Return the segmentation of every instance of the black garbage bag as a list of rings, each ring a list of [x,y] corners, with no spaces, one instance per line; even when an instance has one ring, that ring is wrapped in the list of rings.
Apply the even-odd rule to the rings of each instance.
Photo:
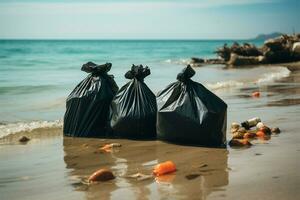
[[[101,65],[97,65],[91,62],[88,62],[82,66],[81,70],[90,74],[82,81],[78,84],[68,97],[66,103],[66,111],[64,117],[64,124],[63,129],[64,135],[68,136],[83,137],[98,137],[109,136],[109,131],[110,113],[109,113],[111,102],[118,90],[118,87],[114,80],[112,75],[108,75],[107,73],[111,68],[112,64],[108,63]]]
[[[126,138],[133,139],[148,139],[156,137],[156,114],[157,112],[156,97],[144,82],[144,78],[150,74],[150,69],[141,65],[137,66],[133,65],[130,71],[125,74],[125,78],[132,80],[130,81],[121,88],[114,98],[112,104],[112,115],[111,126],[116,137]]]
[[[187,144],[205,146],[224,146],[226,142],[227,106],[226,103],[199,83],[195,82],[190,79],[196,72],[188,65],[177,77],[177,82],[172,83],[169,85],[157,95],[158,112],[157,117],[157,134],[158,138],[172,142],[182,144]]]

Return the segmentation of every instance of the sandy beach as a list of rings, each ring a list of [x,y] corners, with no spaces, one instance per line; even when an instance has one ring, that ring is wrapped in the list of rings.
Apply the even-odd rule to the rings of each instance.
[[[257,116],[261,118],[263,122],[271,127],[277,126],[282,130],[281,134],[274,136],[269,140],[255,140],[251,148],[230,148],[222,149],[176,145],[160,141],[113,140],[63,137],[61,128],[38,129],[28,132],[22,132],[2,138],[0,144],[0,199],[86,199],[90,200],[95,199],[265,199],[295,199],[299,196],[300,176],[299,171],[300,163],[299,159],[300,147],[299,123],[300,117],[300,63],[294,63],[285,65],[291,72],[288,76],[262,87],[244,86],[237,90],[222,91],[217,94],[228,103],[228,122],[227,141],[232,138],[229,130],[231,122],[244,120]],[[151,174],[153,168],[156,164],[169,160],[173,161],[178,169],[175,173],[158,178],[150,178],[146,180],[137,180],[128,176],[136,173]],[[103,183],[89,185],[85,184],[86,178],[98,168],[108,168],[116,175],[116,179]],[[107,153],[96,151],[103,145],[112,142],[122,143],[122,147]],[[26,144],[20,144],[17,139],[24,134],[32,139]],[[251,99],[251,93],[257,90],[261,91],[261,98]]]

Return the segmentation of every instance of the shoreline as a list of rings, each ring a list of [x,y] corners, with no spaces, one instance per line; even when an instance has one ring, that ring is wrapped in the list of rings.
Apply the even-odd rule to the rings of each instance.
[[[235,91],[225,92],[222,96],[229,106],[228,115],[227,142],[231,137],[229,130],[231,122],[250,118],[256,116],[261,117],[264,123],[270,126],[277,126],[282,130],[281,134],[274,136],[268,141],[255,140],[252,147],[239,149],[234,148],[220,149],[179,145],[157,141],[139,141],[120,139],[107,139],[75,138],[63,137],[61,127],[36,129],[29,132],[22,132],[0,139],[0,159],[4,161],[0,167],[0,191],[4,199],[50,199],[84,199],[88,200],[99,199],[117,199],[121,196],[130,199],[157,199],[162,198],[185,199],[253,199],[295,199],[300,193],[296,186],[300,184],[300,176],[298,172],[300,165],[297,158],[300,151],[300,136],[298,132],[298,127],[300,108],[300,72],[300,62],[292,63],[272,65],[277,66],[289,67],[292,69],[289,76],[263,86],[264,87],[245,85]],[[127,177],[138,172],[150,175],[154,165],[171,159],[176,165],[178,171],[159,180],[153,178],[141,181]],[[99,168],[108,168],[118,177],[114,180],[89,186],[82,183],[88,176]],[[97,149],[107,143],[118,142],[123,146],[111,153],[98,153]],[[21,144],[16,140],[23,135],[27,135],[32,139],[26,144]],[[256,99],[251,98],[250,94],[257,89],[261,90],[262,98]],[[22,188],[22,191],[15,192],[15,188]]]

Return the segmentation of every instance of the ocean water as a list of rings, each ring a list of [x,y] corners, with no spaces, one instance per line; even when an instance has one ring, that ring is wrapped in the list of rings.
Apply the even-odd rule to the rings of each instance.
[[[215,41],[211,40],[171,40],[165,41],[159,40],[46,40],[0,40],[0,137],[10,133],[42,127],[61,126],[61,122],[65,109],[65,99],[72,90],[81,80],[87,76],[85,72],[80,71],[81,65],[89,61],[100,64],[109,62],[113,64],[110,74],[113,74],[119,87],[127,82],[123,75],[130,69],[132,64],[142,64],[150,67],[152,73],[145,80],[149,87],[156,93],[170,83],[176,80],[176,75],[188,62],[191,57],[211,58],[215,57],[214,51],[225,43],[232,43],[232,41],[220,40]],[[276,67],[261,67],[242,69],[226,69],[221,65],[212,65],[197,68],[193,80],[199,81],[221,97],[245,85],[261,85],[288,76],[289,72],[286,68]],[[263,41],[247,41],[260,46]]]

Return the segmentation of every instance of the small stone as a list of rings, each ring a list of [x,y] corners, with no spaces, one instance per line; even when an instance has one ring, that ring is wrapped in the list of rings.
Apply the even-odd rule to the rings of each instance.
[[[19,142],[25,143],[29,141],[31,139],[25,136],[21,136],[23,137],[19,138]]]
[[[238,129],[238,132],[242,133],[246,133],[247,132],[245,128],[243,127],[242,127]]]
[[[265,133],[266,135],[270,135],[271,133],[271,129],[269,127],[265,126],[262,127],[258,130],[261,131]]]
[[[232,134],[233,134],[237,132],[238,132],[238,128],[231,128],[231,130],[230,130]]]
[[[239,129],[240,128],[240,124],[236,122],[234,122],[231,124],[231,128],[234,129]]]
[[[189,180],[192,180],[200,176],[200,174],[188,174],[190,175],[186,175],[185,178]]]
[[[243,139],[245,134],[247,133],[235,132],[237,133],[234,133],[232,138],[235,139]]]
[[[99,181],[103,182],[104,181],[108,181],[114,179],[115,177],[112,172],[106,169],[100,169],[95,172],[88,178],[88,182],[90,183],[95,182],[99,182]]]
[[[275,134],[278,134],[282,131],[277,127],[274,128],[273,129],[272,127],[271,132]]]
[[[229,141],[229,145],[232,147],[248,147],[252,145],[247,139],[239,139],[241,140],[237,139],[233,139]]]
[[[248,132],[244,134],[244,138],[247,139],[255,138],[256,137],[256,133]]]

